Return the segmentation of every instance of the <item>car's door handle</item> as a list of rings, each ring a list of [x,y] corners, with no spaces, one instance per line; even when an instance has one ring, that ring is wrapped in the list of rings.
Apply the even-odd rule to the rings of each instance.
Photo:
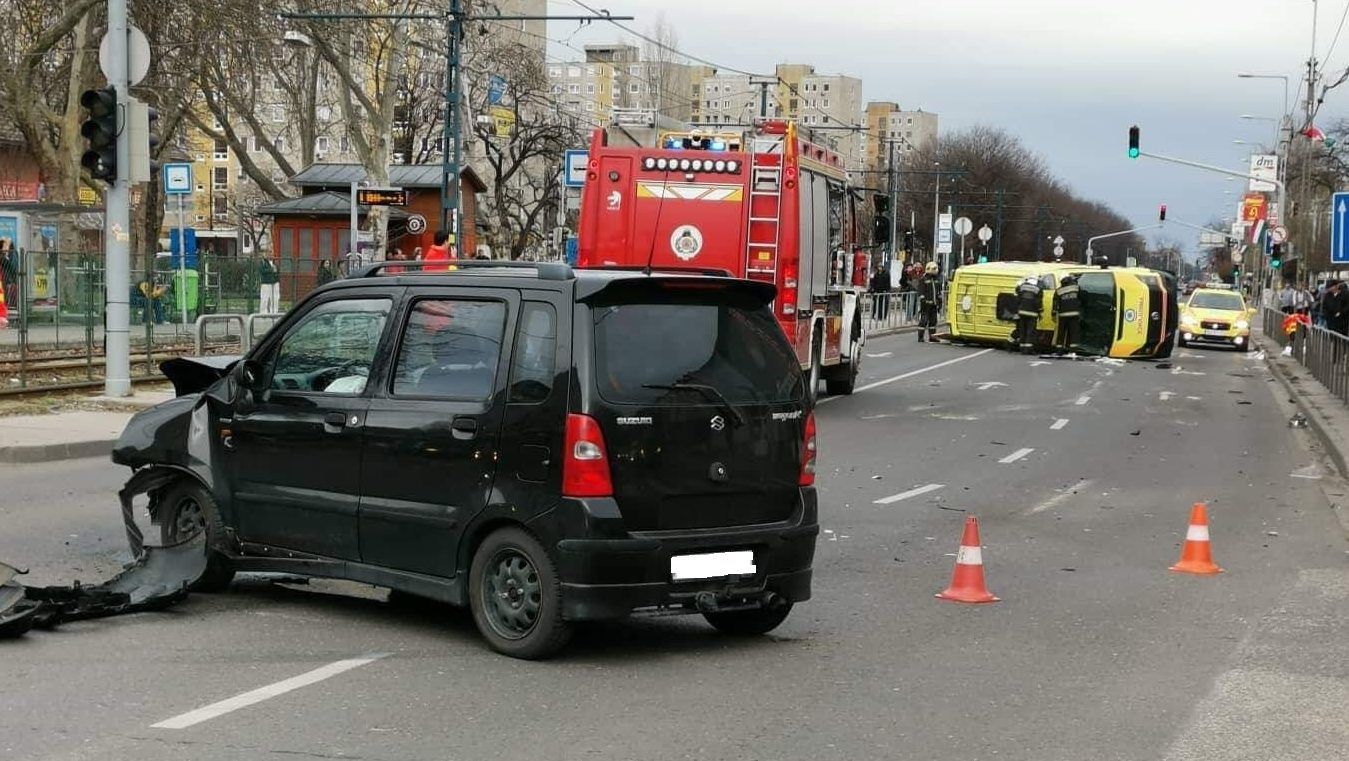
[[[453,438],[460,440],[470,440],[475,438],[478,428],[478,424],[476,419],[467,417],[457,417],[453,419],[451,426]]]
[[[347,417],[345,412],[327,412],[324,417],[324,422],[326,427],[331,427],[341,430],[347,423]]]

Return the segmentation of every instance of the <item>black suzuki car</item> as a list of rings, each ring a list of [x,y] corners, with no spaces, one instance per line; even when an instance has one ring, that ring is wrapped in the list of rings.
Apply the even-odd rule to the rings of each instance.
[[[794,604],[809,598],[817,523],[814,425],[798,363],[770,312],[773,286],[723,277],[572,270],[564,265],[473,262],[451,272],[390,272],[381,265],[322,288],[301,302],[240,362],[175,360],[165,365],[181,396],[133,418],[113,452],[113,460],[137,470],[125,493],[145,492],[166,544],[205,531],[206,570],[194,584],[203,591],[227,586],[235,571],[269,571],[350,579],[471,607],[479,631],[496,651],[526,659],[546,656],[567,643],[573,621],[620,618],[636,611],[697,612],[723,632],[766,633],[784,620]]]

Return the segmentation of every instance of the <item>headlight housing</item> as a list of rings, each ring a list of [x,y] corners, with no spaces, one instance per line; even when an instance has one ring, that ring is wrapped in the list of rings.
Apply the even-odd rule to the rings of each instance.
[[[1234,327],[1238,330],[1248,330],[1250,326],[1250,322],[1244,319],[1240,319],[1234,322]]]
[[[1181,317],[1181,325],[1194,326],[1199,323],[1198,319],[1192,314],[1183,314]]]

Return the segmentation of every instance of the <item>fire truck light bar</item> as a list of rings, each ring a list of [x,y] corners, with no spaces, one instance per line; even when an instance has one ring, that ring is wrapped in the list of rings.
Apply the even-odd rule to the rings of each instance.
[[[713,172],[738,173],[741,164],[735,160],[718,160],[714,161],[710,159],[672,159],[651,157],[647,156],[642,161],[642,166],[645,170],[697,172]]]

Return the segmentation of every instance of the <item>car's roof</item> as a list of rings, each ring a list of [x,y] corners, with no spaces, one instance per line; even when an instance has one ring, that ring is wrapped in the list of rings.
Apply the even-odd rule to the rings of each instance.
[[[515,263],[482,261],[450,271],[409,271],[409,263],[395,261],[365,268],[350,276],[325,285],[325,289],[357,289],[390,285],[405,286],[441,285],[474,287],[505,286],[561,291],[574,282],[578,301],[618,282],[692,281],[710,284],[721,281],[729,285],[750,283],[757,287],[764,284],[730,277],[717,271],[683,270],[654,270],[649,273],[640,268],[611,268],[575,269],[561,263],[546,262],[531,266]],[[391,266],[405,266],[404,271],[392,273],[386,271]],[[426,263],[411,263],[415,267]]]

